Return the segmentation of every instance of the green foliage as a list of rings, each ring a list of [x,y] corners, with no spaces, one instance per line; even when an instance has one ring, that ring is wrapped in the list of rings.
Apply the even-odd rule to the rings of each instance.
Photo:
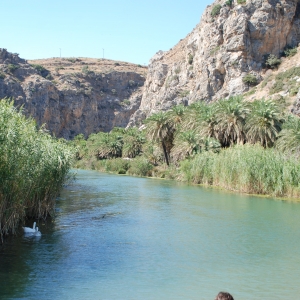
[[[295,48],[290,48],[285,50],[284,53],[285,56],[287,57],[291,57],[297,54],[297,47],[293,47]]]
[[[211,16],[214,17],[220,14],[220,11],[222,7],[220,4],[216,4],[218,5],[213,6],[211,13]]]
[[[151,176],[151,172],[153,168],[153,166],[148,160],[143,157],[140,157],[130,161],[130,166],[128,170],[128,174],[130,175],[141,176]]]
[[[38,71],[38,72],[42,77],[46,78],[48,76],[47,80],[48,79],[51,80],[51,75],[49,71],[45,68],[42,66],[38,64],[32,64],[31,66]]]
[[[233,3],[233,0],[228,0],[224,3],[228,6],[231,7]]]
[[[299,159],[300,151],[300,121],[299,117],[292,115],[290,115],[287,119],[283,126],[282,130],[279,135],[278,139],[276,143],[276,148],[277,148],[281,151],[286,152],[290,154],[295,154]]]
[[[188,57],[188,62],[191,66],[193,63],[193,59],[195,57],[191,54],[189,54]]]
[[[214,55],[220,50],[220,46],[218,46],[214,47],[210,52],[210,55]]]
[[[25,217],[44,218],[53,213],[55,198],[59,192],[68,175],[74,155],[74,151],[69,148],[63,140],[57,140],[53,138],[42,128],[38,129],[35,120],[25,118],[22,113],[14,108],[13,103],[6,100],[1,100],[0,103],[0,205],[0,237],[10,233],[15,233],[19,222],[23,221]]]
[[[194,159],[185,161],[181,163],[180,177],[182,177],[187,181],[199,184],[205,184],[218,186],[240,192],[255,194],[262,194],[283,197],[300,197],[300,162],[296,159],[290,156],[289,158],[273,149],[265,149],[257,145],[245,145],[243,146],[237,146],[222,150],[219,154],[212,154],[207,152],[197,155]]]
[[[182,90],[184,91],[180,91],[179,96],[183,98],[189,95],[191,93],[187,90]]]
[[[245,131],[246,131],[247,141],[252,144],[259,143],[264,147],[269,147],[274,144],[281,129],[284,119],[282,112],[282,108],[271,100],[255,100],[251,105],[251,110],[246,120]]]
[[[281,64],[281,60],[276,56],[272,54],[270,54],[266,61],[266,65],[270,68],[272,69],[276,68]]]
[[[237,0],[237,3],[240,4],[246,4],[246,0]]]
[[[8,64],[7,68],[10,73],[12,73],[19,68],[19,66],[15,64]]]
[[[251,74],[247,74],[247,75],[243,77],[242,81],[246,84],[249,85],[254,86],[258,84],[258,81],[255,75]]]
[[[5,79],[6,75],[2,72],[0,70],[0,79],[3,79],[1,80]]]

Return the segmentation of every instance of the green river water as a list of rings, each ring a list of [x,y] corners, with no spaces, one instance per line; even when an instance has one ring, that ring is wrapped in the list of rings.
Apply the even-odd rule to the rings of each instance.
[[[224,290],[233,294],[235,300],[266,299],[300,299],[300,204],[295,203],[227,193],[222,191],[187,185],[170,181],[103,174],[92,171],[78,171],[77,180],[71,185],[65,188],[57,202],[57,215],[54,220],[38,224],[42,234],[40,239],[32,239],[21,236],[8,239],[4,246],[0,246],[0,299],[133,299],[140,300],[161,299],[165,300],[178,299],[213,300],[219,291]]]

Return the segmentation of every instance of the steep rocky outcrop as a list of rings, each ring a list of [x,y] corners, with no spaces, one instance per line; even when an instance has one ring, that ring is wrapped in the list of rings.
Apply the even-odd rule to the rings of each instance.
[[[235,0],[231,1],[217,0],[205,10],[200,22],[188,36],[167,52],[159,51],[150,61],[148,74],[145,84],[140,108],[131,119],[129,125],[137,124],[148,115],[159,110],[166,110],[179,103],[190,104],[197,100],[212,101],[225,97],[244,93],[250,88],[242,82],[242,78],[247,74],[253,74],[260,82],[265,71],[264,66],[267,57],[271,54],[279,56],[286,46],[296,47],[300,41],[300,2],[296,0]]]
[[[41,60],[28,62],[19,58],[18,54],[9,53],[6,49],[0,49],[0,99],[6,97],[12,97],[16,106],[23,106],[25,113],[33,117],[39,125],[46,123],[46,128],[52,132],[58,137],[71,138],[80,133],[87,136],[91,133],[101,131],[110,131],[114,126],[126,127],[130,117],[139,108],[142,94],[142,89],[145,79],[146,68],[132,64],[103,60],[78,58]]]

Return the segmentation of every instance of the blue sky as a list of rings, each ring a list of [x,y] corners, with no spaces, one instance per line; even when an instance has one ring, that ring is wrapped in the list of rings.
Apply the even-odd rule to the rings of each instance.
[[[136,0],[72,0],[0,0],[1,4],[0,32],[0,48],[6,48],[9,52],[19,53],[21,58],[32,59],[55,57],[60,56],[60,48],[62,57],[92,57],[99,58],[103,56],[103,48],[105,58],[130,62],[140,64],[147,64],[150,58],[159,50],[167,50],[174,46],[180,39],[185,37],[199,22],[205,7],[213,2],[212,0],[187,0],[183,1],[159,0],[146,1]]]

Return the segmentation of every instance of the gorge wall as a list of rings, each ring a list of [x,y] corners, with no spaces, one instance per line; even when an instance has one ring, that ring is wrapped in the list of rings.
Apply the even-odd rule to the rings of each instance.
[[[296,47],[300,41],[300,3],[296,0],[235,0],[231,1],[217,0],[211,5],[207,7],[199,23],[190,34],[169,51],[156,53],[150,61],[147,78],[144,87],[140,108],[132,117],[129,125],[139,124],[145,117],[160,110],[168,110],[174,105],[182,103],[186,105],[192,103],[197,100],[212,101],[232,95],[243,94],[249,87],[243,83],[242,78],[247,74],[253,74],[260,81],[265,71],[264,66],[267,57],[271,54],[279,56],[287,46]]]
[[[46,128],[57,136],[69,139],[80,133],[87,136],[91,133],[101,131],[110,131],[114,126],[125,127],[130,117],[140,106],[143,85],[145,80],[146,68],[132,64],[107,60],[78,58],[62,59],[58,58],[28,62],[17,55],[10,53],[5,49],[0,49],[0,99],[7,97],[13,98],[15,106],[19,107],[23,106],[25,114],[34,118],[39,125],[46,124]]]
[[[109,131],[116,126],[124,127],[138,125],[149,115],[161,110],[167,110],[178,104],[188,105],[198,100],[209,102],[233,95],[244,94],[249,88],[242,80],[245,75],[252,74],[260,81],[270,72],[274,72],[267,86],[271,88],[275,81],[275,71],[265,69],[266,58],[271,54],[278,56],[288,47],[296,47],[300,41],[300,0],[216,0],[213,4],[207,7],[199,23],[190,34],[168,51],[159,51],[151,59],[148,68],[138,65],[108,60],[80,58],[57,58],[27,62],[16,55],[0,48],[0,99],[4,97],[13,97],[16,106],[23,106],[26,114],[35,118],[40,125],[45,123],[47,128],[57,136],[69,139],[80,133],[86,136],[93,132]],[[295,110],[299,111],[300,95]],[[283,84],[284,94],[289,94],[288,90]],[[300,82],[300,75],[294,81]],[[298,60],[293,62],[300,67]]]

